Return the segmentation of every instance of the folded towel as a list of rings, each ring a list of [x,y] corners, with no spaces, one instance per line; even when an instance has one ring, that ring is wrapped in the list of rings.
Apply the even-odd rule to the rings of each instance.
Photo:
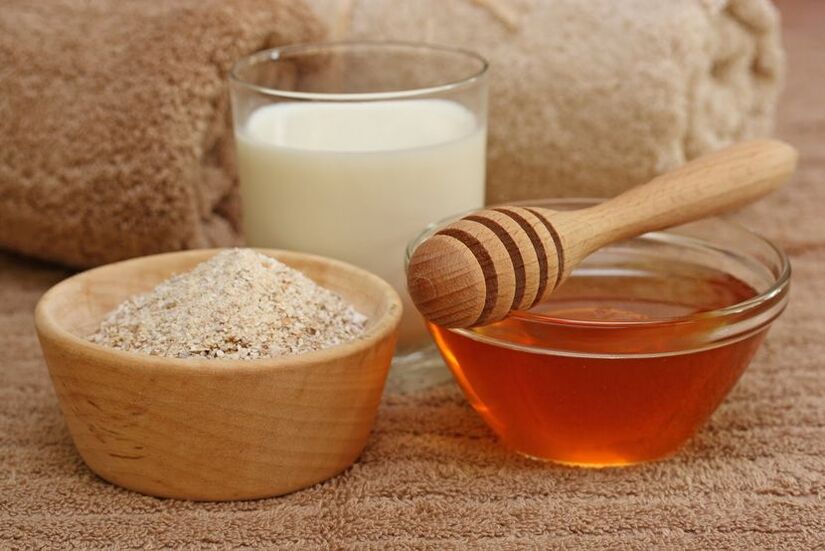
[[[232,244],[238,241],[238,209],[225,78],[232,61],[261,48],[322,38],[323,27],[303,3],[292,0],[176,0],[168,3],[155,0],[4,0],[0,13],[0,246],[81,267],[148,253],[185,248]]]
[[[688,1],[616,0],[419,0],[415,2],[390,2],[382,0],[309,0],[340,37],[421,40],[461,46],[482,52],[491,62],[491,92],[488,165],[488,202],[551,196],[609,196],[689,160],[740,139],[765,135],[771,131],[784,66],[776,11],[769,0],[694,0]]]

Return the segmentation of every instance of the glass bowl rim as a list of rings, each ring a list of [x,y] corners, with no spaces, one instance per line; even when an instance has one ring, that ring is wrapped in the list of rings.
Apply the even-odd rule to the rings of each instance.
[[[779,265],[779,273],[774,278],[773,284],[763,291],[746,300],[725,307],[682,316],[657,318],[653,320],[611,322],[586,320],[564,320],[560,323],[558,319],[520,312],[514,312],[509,315],[537,324],[544,323],[593,329],[602,328],[642,328],[650,326],[661,327],[663,323],[676,325],[695,321],[739,315],[747,318],[749,312],[753,312],[775,299],[784,297],[789,286],[791,271],[790,261],[786,253],[769,239],[738,222],[715,215],[698,221],[716,221],[735,229],[749,238],[766,246],[775,254]],[[689,349],[651,353],[610,353],[582,352],[554,349],[549,347],[519,344],[495,337],[481,334],[467,329],[451,328],[446,330],[487,344],[537,353],[581,357],[626,358],[677,355],[720,346],[746,338],[763,326],[733,336],[721,343],[713,343]],[[550,203],[558,205],[574,205],[591,206],[610,199],[589,197],[568,197],[564,198],[547,198],[526,200],[490,205],[483,208],[509,205],[526,206]],[[631,239],[651,239],[680,246],[691,243],[714,244],[708,240],[671,233],[667,230],[647,233]],[[429,224],[408,244],[405,253],[405,268],[417,246],[435,229],[479,209],[472,209]]]
[[[231,83],[261,94],[284,99],[308,101],[352,102],[361,101],[375,101],[418,98],[439,94],[471,86],[485,78],[489,68],[489,63],[485,57],[473,51],[464,48],[424,42],[385,40],[350,40],[345,41],[315,42],[300,43],[261,50],[241,58],[234,62],[229,73],[229,79]],[[430,86],[393,91],[371,92],[338,93],[293,91],[258,85],[240,76],[239,71],[246,67],[266,61],[276,61],[298,53],[310,53],[316,50],[335,49],[344,49],[367,48],[382,48],[426,50],[432,53],[436,52],[447,53],[475,60],[480,64],[478,69],[465,77]]]

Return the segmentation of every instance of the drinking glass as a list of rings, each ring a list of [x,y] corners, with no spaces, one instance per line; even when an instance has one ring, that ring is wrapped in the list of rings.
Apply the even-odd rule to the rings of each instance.
[[[238,61],[231,71],[230,86],[245,234],[249,246],[289,249],[337,258],[369,270],[391,283],[403,298],[405,311],[400,330],[398,357],[416,358],[416,352],[431,341],[405,290],[404,257],[405,245],[430,223],[454,213],[482,207],[484,200],[487,99],[487,63],[481,56],[459,49],[423,44],[387,42],[350,42],[342,43],[296,45],[262,51]]]

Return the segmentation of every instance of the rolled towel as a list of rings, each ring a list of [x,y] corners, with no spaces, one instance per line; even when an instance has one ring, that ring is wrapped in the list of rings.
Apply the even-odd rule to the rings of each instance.
[[[4,0],[0,15],[0,246],[38,257],[83,267],[143,254],[184,248],[229,245],[239,241],[239,214],[225,78],[233,60],[267,46],[321,39],[324,28],[303,3],[292,0],[179,0],[170,3],[153,0]]]
[[[770,133],[784,66],[776,11],[769,0],[621,0],[418,0],[414,2],[391,2],[383,0],[309,0],[341,38],[421,40],[465,47],[482,53],[492,62],[487,201],[492,202],[550,196],[610,196],[700,155],[738,140]]]

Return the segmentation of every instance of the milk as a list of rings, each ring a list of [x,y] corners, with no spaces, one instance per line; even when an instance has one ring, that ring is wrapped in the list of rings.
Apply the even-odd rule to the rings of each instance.
[[[391,283],[405,301],[399,346],[401,351],[427,339],[422,323],[407,295],[403,268],[405,246],[431,222],[483,205],[486,130],[469,110],[454,101],[420,100],[346,103],[279,103],[258,108],[236,132],[246,239],[251,246],[291,249],[341,259],[371,271]]]

